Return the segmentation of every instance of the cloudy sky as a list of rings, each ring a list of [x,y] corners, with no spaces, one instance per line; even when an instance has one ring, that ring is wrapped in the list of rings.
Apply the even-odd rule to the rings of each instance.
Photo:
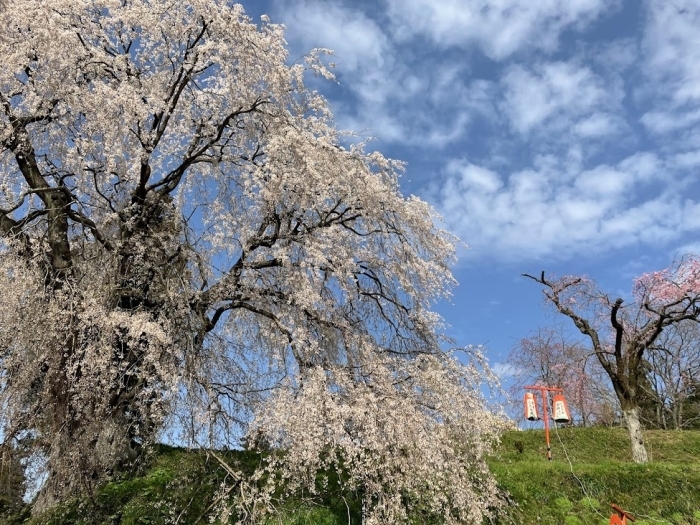
[[[537,285],[519,276],[524,272],[584,273],[602,283],[612,294],[628,295],[634,275],[662,268],[684,253],[700,250],[700,1],[688,0],[244,0],[247,13],[256,19],[264,12],[286,27],[292,60],[314,47],[333,48],[338,84],[326,83],[318,87],[332,103],[338,126],[375,137],[371,147],[409,163],[401,188],[431,202],[444,217],[445,225],[467,244],[454,271],[460,283],[451,302],[438,305],[459,345],[487,343],[492,364],[500,365],[516,339],[557,320],[544,310]]]

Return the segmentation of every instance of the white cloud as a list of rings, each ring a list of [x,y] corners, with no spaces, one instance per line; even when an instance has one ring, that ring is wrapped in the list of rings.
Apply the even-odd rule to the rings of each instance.
[[[409,39],[418,34],[423,35],[440,47],[458,46],[465,48],[475,45],[480,47],[485,54],[495,60],[501,60],[523,49],[531,48],[551,51],[556,50],[561,33],[570,28],[580,29],[609,9],[615,6],[618,2],[607,0],[502,0],[495,2],[491,0],[386,0],[389,14],[397,39]]]
[[[615,133],[624,127],[624,122],[612,112],[619,107],[624,94],[615,86],[610,86],[589,68],[573,62],[551,62],[537,65],[531,69],[520,65],[512,66],[504,75],[501,81],[504,97],[502,108],[512,127],[522,135],[544,127],[549,132],[566,129],[584,137],[598,137]]]
[[[600,41],[592,31],[549,62],[533,50],[555,51],[563,31],[580,29],[616,6],[605,0],[496,0],[386,0],[363,12],[369,4],[337,0],[301,0],[292,4],[277,0],[279,18],[289,26],[288,39],[295,50],[323,47],[335,48],[342,93],[335,101],[334,112],[340,127],[365,131],[383,140],[422,151],[403,150],[409,160],[430,152],[444,158],[458,145],[471,161],[445,158],[444,182],[433,192],[433,199],[449,227],[472,247],[472,256],[487,254],[505,259],[566,258],[635,246],[657,246],[664,250],[700,232],[700,203],[687,197],[699,186],[691,171],[700,166],[700,133],[691,126],[700,120],[700,72],[700,43],[691,29],[700,6],[684,21],[681,0],[648,0],[645,35]],[[495,61],[472,61],[467,51],[476,46]],[[642,125],[659,134],[646,143]],[[539,155],[527,166],[525,146]],[[675,132],[674,141],[661,143],[663,133]],[[418,187],[432,184],[418,173]],[[634,153],[635,146],[643,143],[650,151]],[[634,114],[640,105],[645,107],[646,115]]]
[[[545,33],[555,39],[566,27],[580,27],[610,7],[610,3],[597,0],[526,2],[522,0],[503,0],[499,3],[487,2],[477,10],[475,3],[458,0],[445,0],[438,11],[434,4],[420,0],[407,0],[400,5],[393,0],[385,2],[391,23],[382,26],[380,12],[370,15],[355,4],[338,0],[301,0],[292,4],[277,1],[277,17],[288,25],[287,37],[296,53],[315,47],[327,47],[335,50],[338,77],[345,90],[354,94],[354,100],[345,97],[333,107],[339,127],[364,132],[385,141],[424,148],[441,149],[468,137],[478,122],[497,128],[506,121],[525,141],[547,146],[553,142],[599,141],[625,132],[629,128],[619,113],[623,93],[619,79],[604,78],[576,60],[528,65],[512,65],[496,75],[500,82],[473,77],[468,59],[456,61],[440,48],[447,42],[462,45],[477,43],[479,30],[490,35],[488,27],[505,33],[492,42],[514,37],[516,45],[526,45],[532,35],[539,47]],[[433,47],[422,42],[421,53],[415,53],[416,35],[425,34],[423,24],[435,19],[437,31],[452,35],[445,41],[435,38]],[[625,60],[625,44],[611,45],[608,54],[619,60]],[[501,135],[489,143],[494,150],[500,147]],[[460,17],[468,17],[472,26],[459,26]]]
[[[494,193],[500,190],[502,186],[500,178],[495,172],[489,170],[472,164],[469,164],[461,168],[460,172],[461,178],[460,182],[463,186],[468,187],[476,192],[483,193]],[[459,169],[455,163],[453,169]]]
[[[391,61],[389,40],[380,27],[370,18],[360,11],[348,8],[339,3],[322,1],[300,0],[292,5],[282,4],[281,18],[287,27],[287,32],[294,40],[295,47],[300,53],[314,47],[327,47],[333,49],[337,57],[337,61],[344,71],[372,70],[384,67],[387,61]]]
[[[649,95],[655,107],[642,118],[642,122],[652,133],[663,134],[694,125],[700,120],[700,37],[700,4],[695,0],[648,0],[647,5],[647,18],[643,43],[645,54],[644,71],[651,83],[651,91]]]
[[[680,239],[683,234],[700,232],[700,202],[682,197],[682,190],[687,181],[677,173],[670,177],[663,162],[653,154],[641,153],[627,158],[615,165],[600,165],[590,169],[583,169],[575,163],[559,163],[553,158],[537,158],[533,168],[515,171],[507,177],[464,160],[451,162],[446,169],[447,179],[439,191],[438,206],[448,226],[472,248],[471,255],[476,257],[493,256],[507,260],[538,258],[562,259],[643,244],[661,246]]]
[[[620,132],[626,127],[626,123],[619,116],[604,112],[599,112],[593,114],[578,121],[572,128],[573,133],[582,138],[598,138],[616,134]]]
[[[680,168],[695,168],[700,167],[700,151],[692,151],[690,152],[682,153],[674,156],[672,160],[675,165]]]
[[[649,111],[642,116],[640,120],[651,132],[658,134],[663,134],[685,128],[693,125],[700,121],[700,107],[694,110],[689,110],[685,109],[681,110],[673,107],[667,107],[662,109]]]
[[[389,39],[375,21],[361,11],[347,7],[338,2],[302,0],[293,4],[282,4],[280,17],[288,27],[287,36],[297,53],[304,53],[313,48],[322,47],[331,49],[334,53],[333,60],[337,67],[338,78],[365,103],[370,105],[383,103],[391,93],[398,92],[396,79],[385,72],[396,69],[393,46]],[[412,78],[410,84],[414,90],[420,88]]]
[[[288,26],[287,39],[298,54],[315,47],[324,47],[334,50],[337,76],[341,84],[357,98],[352,101],[345,99],[333,109],[340,127],[357,131],[364,131],[382,140],[430,148],[440,148],[463,137],[474,115],[488,110],[490,105],[483,102],[492,96],[485,93],[490,83],[468,80],[465,66],[437,59],[433,61],[416,61],[412,53],[404,53],[378,23],[354,5],[336,0],[302,0],[293,4],[277,2],[277,16]]]

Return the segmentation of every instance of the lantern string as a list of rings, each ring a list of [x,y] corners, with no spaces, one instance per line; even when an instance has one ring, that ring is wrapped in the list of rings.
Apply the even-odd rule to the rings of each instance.
[[[569,465],[571,474],[579,484],[584,495],[592,510],[597,514],[604,519],[609,519],[604,515],[592,504],[591,497],[586,490],[585,486],[581,479],[575,474],[573,464],[570,458],[562,440],[558,432],[558,424],[554,421],[554,427],[555,433]],[[665,520],[660,520],[652,516],[642,514],[634,513],[637,518],[642,518],[646,520],[667,525],[671,525],[671,523]]]
[[[558,432],[558,424],[554,421],[554,427],[555,433],[564,453],[566,459],[569,465],[571,474],[574,478],[579,484],[588,504],[595,513],[605,520],[607,517],[602,514],[596,507],[592,502],[592,498],[587,491],[584,484],[581,479],[577,476],[574,470],[573,464],[570,458],[562,440]]]

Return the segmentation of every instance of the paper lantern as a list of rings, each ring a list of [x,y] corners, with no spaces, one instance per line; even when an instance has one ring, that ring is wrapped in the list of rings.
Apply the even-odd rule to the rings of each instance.
[[[569,423],[571,420],[571,416],[565,399],[562,394],[556,394],[553,399],[553,403],[552,416],[554,420],[558,423]]]
[[[540,419],[537,409],[537,405],[534,394],[530,392],[527,392],[524,397],[524,401],[525,417],[527,420],[534,421]]]

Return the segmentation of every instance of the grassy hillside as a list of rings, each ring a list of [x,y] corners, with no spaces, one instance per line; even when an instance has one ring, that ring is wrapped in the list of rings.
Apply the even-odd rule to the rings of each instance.
[[[513,504],[499,521],[504,524],[600,525],[609,523],[609,504],[613,502],[635,514],[638,524],[700,525],[700,432],[648,431],[646,437],[652,463],[645,465],[631,464],[626,432],[622,429],[565,429],[552,433],[553,462],[546,462],[543,431],[510,432],[505,435],[496,455],[489,462],[503,488],[509,491]],[[52,515],[26,521],[27,517],[4,521],[13,525],[17,523],[63,525],[92,523],[123,525],[180,523],[208,523],[217,489],[226,475],[206,454],[161,447],[154,454],[148,468],[139,476],[109,483],[92,498],[68,503]],[[287,517],[269,522],[287,525],[336,525],[359,522],[359,502],[347,493],[344,499],[330,488],[322,508],[290,504]],[[229,457],[252,469],[260,459],[252,454],[231,453]]]
[[[680,431],[649,431],[645,433],[647,446],[652,462],[645,465],[632,464],[627,435],[625,429],[607,429],[603,428],[581,429],[572,428],[552,432],[552,448],[553,460],[550,464],[545,457],[545,443],[543,431],[510,432],[504,435],[497,457],[492,459],[491,466],[502,486],[509,491],[517,507],[510,510],[510,518],[516,523],[551,525],[608,524],[611,513],[609,503],[615,503],[636,515],[638,524],[700,525],[700,432]]]

